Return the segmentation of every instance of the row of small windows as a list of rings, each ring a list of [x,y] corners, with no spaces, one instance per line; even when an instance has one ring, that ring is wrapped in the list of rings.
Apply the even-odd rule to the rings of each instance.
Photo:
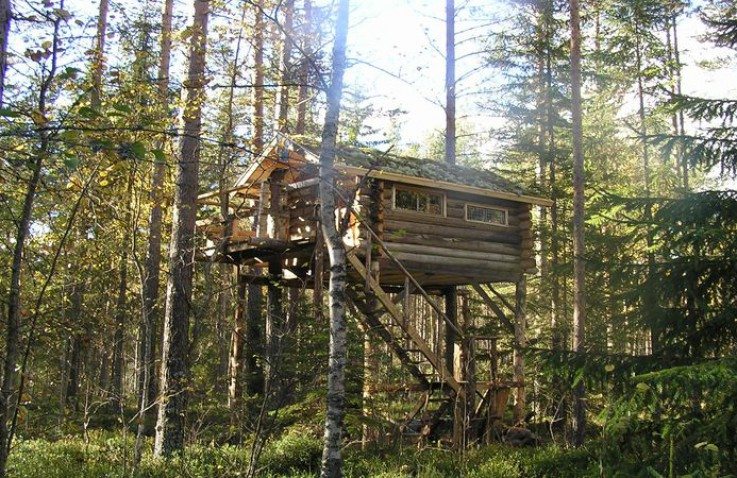
[[[395,187],[394,192],[394,208],[397,209],[424,213],[432,215],[445,216],[445,197],[443,194],[403,188]],[[497,208],[473,204],[465,204],[465,221],[497,225],[508,225],[508,214],[506,209]]]

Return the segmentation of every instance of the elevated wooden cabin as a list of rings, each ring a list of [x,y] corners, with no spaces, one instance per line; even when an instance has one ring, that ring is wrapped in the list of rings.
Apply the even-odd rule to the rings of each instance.
[[[490,171],[383,153],[379,151],[340,146],[335,163],[340,177],[335,189],[341,218],[346,218],[345,245],[364,259],[368,244],[380,239],[386,248],[423,287],[430,289],[451,285],[497,282],[516,282],[523,273],[535,271],[530,210],[532,205],[550,205],[549,200],[527,194],[520,188]],[[230,217],[224,221],[219,218],[220,211],[213,211],[213,219],[198,222],[210,242],[207,254],[218,254],[218,260],[259,267],[279,256],[287,279],[314,281],[312,258],[318,230],[318,164],[319,145],[312,139],[279,136],[268,145],[265,153],[246,170],[228,191],[217,191],[200,196],[200,203],[222,206],[230,211]],[[404,277],[394,261],[378,250],[379,282],[387,286],[403,285]]]
[[[535,270],[531,229],[531,206],[552,204],[550,200],[528,194],[493,172],[389,154],[374,150],[341,146],[337,150],[335,191],[338,217],[344,226],[350,280],[347,296],[364,328],[375,340],[383,342],[417,383],[412,387],[406,384],[383,384],[384,393],[395,393],[399,387],[419,394],[417,405],[408,411],[401,428],[428,439],[437,438],[442,420],[454,422],[453,442],[484,438],[490,440],[513,388],[520,400],[524,395],[523,375],[516,361],[514,379],[506,380],[499,373],[496,337],[472,337],[474,317],[469,317],[468,302],[463,302],[463,320],[459,320],[457,286],[471,285],[520,344],[524,342],[524,275]],[[268,285],[270,301],[280,295],[275,283],[296,289],[315,288],[315,303],[322,307],[321,289],[328,276],[318,220],[319,144],[309,138],[277,136],[229,189],[200,195],[200,204],[211,206],[198,223],[208,242],[200,256],[239,265],[239,281]],[[504,313],[482,286],[497,282],[517,283],[517,305]],[[413,295],[433,310],[431,315],[413,319]],[[489,372],[473,371],[476,356],[489,362]],[[367,380],[368,391],[375,394],[382,387]],[[443,294],[444,307],[430,295]],[[265,320],[277,320],[270,311]],[[268,268],[268,274],[261,274],[259,268]],[[372,344],[366,341],[366,356]],[[459,355],[466,362],[459,366]]]

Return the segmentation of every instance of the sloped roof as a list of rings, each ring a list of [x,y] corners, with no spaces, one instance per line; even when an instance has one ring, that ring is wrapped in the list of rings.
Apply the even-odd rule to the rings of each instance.
[[[361,148],[340,143],[337,147],[335,164],[337,168],[352,169],[359,174],[369,174],[394,181],[466,192],[549,206],[552,202],[548,199],[538,197],[533,193],[526,192],[522,187],[511,182],[490,170],[453,165],[438,161],[404,156],[369,148]],[[267,146],[263,155],[244,172],[235,183],[234,191],[253,184],[266,177],[276,168],[286,168],[291,173],[296,175],[300,169],[299,163],[317,164],[320,151],[320,143],[318,139],[304,136],[290,136],[278,134]]]
[[[480,188],[495,191],[522,195],[527,193],[521,187],[510,182],[493,171],[468,167],[460,165],[452,165],[439,161],[398,155],[369,148],[361,148],[343,144],[339,144],[336,153],[336,164],[398,174]],[[289,138],[297,145],[302,147],[314,156],[319,156],[320,143],[315,139],[301,136]]]

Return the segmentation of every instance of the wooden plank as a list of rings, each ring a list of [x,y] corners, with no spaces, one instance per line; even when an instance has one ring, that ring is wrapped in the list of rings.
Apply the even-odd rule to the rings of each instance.
[[[506,327],[509,332],[513,334],[515,329],[514,325],[512,322],[499,306],[493,301],[480,284],[475,283],[471,285],[473,288],[481,298],[484,303],[493,311],[502,324]]]
[[[412,244],[437,247],[444,247],[458,249],[473,250],[481,252],[485,252],[520,256],[522,251],[520,247],[513,245],[482,241],[468,240],[431,235],[396,235],[384,241],[387,245],[396,243],[407,244]]]
[[[467,268],[469,274],[478,269],[500,271],[504,272],[521,270],[521,265],[517,262],[504,262],[488,260],[484,260],[460,258],[451,258],[440,256],[427,255],[404,252],[393,253],[397,260],[401,262],[408,261],[415,263],[424,263],[442,267],[450,264],[462,267]]]
[[[432,235],[438,235],[450,238],[455,238],[495,242],[507,244],[519,244],[521,240],[520,235],[515,232],[503,233],[447,226],[400,221],[385,219],[385,234],[390,236],[392,235],[400,237],[407,234]]]
[[[467,267],[449,264],[439,268],[436,264],[418,263],[405,260],[403,264],[423,286],[446,285],[463,285],[475,282],[514,282],[519,279],[523,270],[505,271],[482,269],[471,270]],[[401,275],[398,282],[393,281],[396,269],[391,269],[393,263],[388,259],[381,259],[382,276],[381,280],[382,284],[402,285],[403,281]]]
[[[429,246],[389,242],[385,244],[392,253],[408,253],[432,256],[439,256],[452,258],[469,259],[475,259],[483,261],[495,261],[516,263],[520,263],[520,257],[517,255],[482,252],[454,247],[443,247]]]
[[[439,373],[441,378],[458,394],[461,387],[444,365],[438,356],[434,354],[428,345],[416,330],[405,321],[403,319],[403,314],[395,305],[391,299],[374,279],[368,275],[366,269],[356,255],[349,253],[347,256],[352,266],[359,274],[362,278],[367,278],[371,289],[384,308],[394,320],[410,338],[414,345]]]

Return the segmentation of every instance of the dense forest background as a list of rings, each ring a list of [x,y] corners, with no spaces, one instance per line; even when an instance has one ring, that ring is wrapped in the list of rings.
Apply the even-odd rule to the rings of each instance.
[[[98,2],[0,0],[0,288],[2,295],[3,374],[0,403],[0,476],[111,476],[312,476],[319,468],[326,403],[329,334],[326,304],[315,304],[309,291],[290,297],[288,312],[296,319],[298,340],[279,360],[289,396],[268,396],[244,371],[262,368],[258,350],[242,351],[237,337],[247,334],[235,320],[237,305],[233,268],[206,261],[195,262],[185,337],[182,415],[185,454],[164,465],[152,453],[164,334],[166,283],[180,272],[171,252],[183,244],[170,239],[186,214],[179,185],[189,157],[199,159],[194,193],[229,187],[278,130],[320,138],[334,80],[337,2],[303,0]],[[732,188],[737,165],[737,101],[725,84],[706,99],[683,92],[682,25],[699,25],[701,42],[720,53],[717,59],[689,65],[689,71],[734,71],[737,45],[737,8],[732,1],[590,0],[581,1],[582,148],[586,177],[584,255],[574,255],[574,146],[570,3],[556,0],[522,0],[506,3],[460,2],[452,8],[459,68],[451,86],[459,106],[455,136],[458,163],[493,169],[555,203],[535,211],[538,274],[528,278],[527,337],[523,343],[503,331],[471,290],[469,306],[503,337],[503,366],[511,370],[511,350],[524,354],[527,422],[543,444],[528,451],[498,445],[453,452],[432,446],[418,450],[387,434],[363,449],[359,446],[366,422],[362,409],[363,337],[354,320],[348,322],[344,474],[354,476],[728,476],[737,475],[737,273],[737,195]],[[347,82],[340,111],[339,140],[437,161],[447,160],[447,132],[408,136],[405,106],[375,99],[383,95],[351,81],[351,70],[374,60],[354,55],[353,24],[348,30]],[[574,261],[585,262],[586,321],[574,325]],[[587,427],[583,447],[576,436],[575,403],[584,389]],[[434,38],[427,33],[428,62],[444,63],[444,38]],[[446,3],[422,3],[422,11],[435,10],[430,21],[446,22]],[[410,82],[399,65],[379,67],[398,82]],[[266,297],[248,302],[249,314],[265,314]],[[514,287],[500,288],[499,304],[512,300]],[[391,408],[402,398],[384,397],[375,406]],[[435,81],[418,67],[411,80]],[[442,121],[449,105],[443,97],[437,112]],[[253,285],[248,293],[257,299],[265,293]],[[361,2],[355,1],[351,13],[360,19]]]

